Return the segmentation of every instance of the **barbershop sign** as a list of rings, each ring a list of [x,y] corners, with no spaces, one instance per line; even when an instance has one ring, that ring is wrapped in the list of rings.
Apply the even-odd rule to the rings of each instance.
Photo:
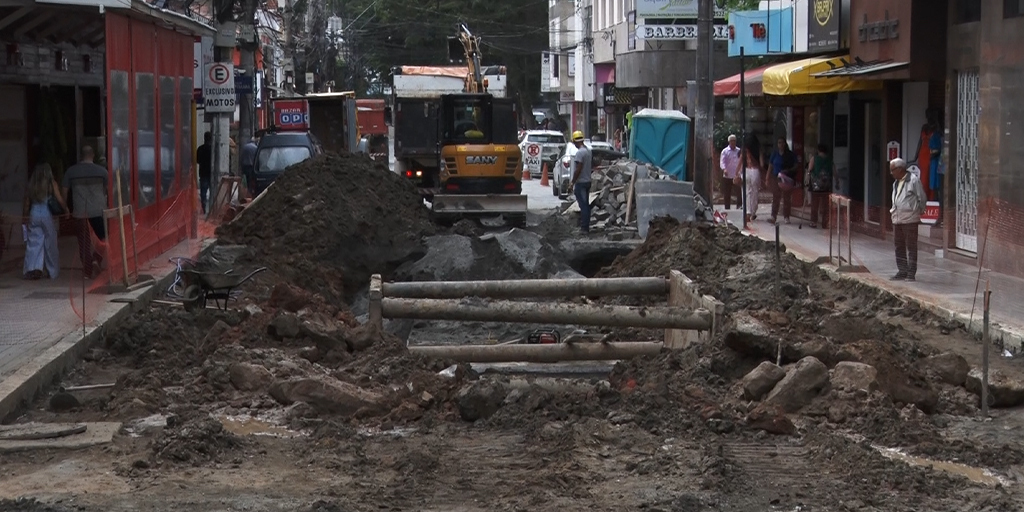
[[[636,29],[636,38],[642,40],[694,40],[698,39],[698,30],[696,24],[686,24],[684,25],[639,25]],[[728,40],[729,33],[727,25],[714,25],[714,39],[723,41]]]

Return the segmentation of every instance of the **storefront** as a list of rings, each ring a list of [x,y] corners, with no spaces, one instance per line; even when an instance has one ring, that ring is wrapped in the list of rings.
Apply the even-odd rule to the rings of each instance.
[[[0,38],[6,42],[7,58],[0,67],[0,83],[8,108],[2,109],[6,127],[2,143],[8,164],[0,173],[0,194],[8,217],[12,217],[6,206],[21,199],[29,173],[37,163],[48,162],[58,180],[76,161],[83,145],[95,147],[97,162],[110,169],[110,208],[117,204],[116,178],[120,176],[122,201],[136,210],[139,260],[149,260],[185,239],[194,214],[195,184],[193,169],[193,43],[195,35],[212,35],[212,29],[187,18],[140,2],[97,1],[93,6],[37,4],[30,7],[0,7]],[[109,237],[109,254],[120,254],[119,238]],[[118,233],[112,220],[107,233]],[[115,274],[122,266],[109,265]],[[20,18],[26,23],[8,22]]]
[[[851,169],[863,169],[863,173],[851,173],[851,199],[864,201],[863,208],[866,222],[890,231],[888,211],[891,182],[886,163],[897,155],[918,168],[926,192],[932,200],[939,200],[941,183],[932,169],[929,142],[933,134],[943,135],[942,116],[945,92],[945,55],[934,50],[935,41],[945,41],[946,13],[925,1],[880,0],[875,2],[855,2],[851,5],[850,58],[833,69],[826,69],[813,75],[819,79],[848,78],[858,82],[883,83],[882,90],[875,96],[854,95],[841,101],[849,116],[850,133],[864,131],[864,144],[850,144],[849,159]],[[925,236],[921,239],[926,242],[932,238]]]

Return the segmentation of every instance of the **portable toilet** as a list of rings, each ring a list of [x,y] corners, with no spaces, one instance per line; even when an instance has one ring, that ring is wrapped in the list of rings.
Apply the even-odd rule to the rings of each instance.
[[[691,119],[681,112],[672,110],[644,109],[634,115],[632,121],[633,125],[629,143],[629,153],[631,158],[638,161],[652,164],[657,166],[678,180],[684,180],[686,176],[686,169],[690,138]]]

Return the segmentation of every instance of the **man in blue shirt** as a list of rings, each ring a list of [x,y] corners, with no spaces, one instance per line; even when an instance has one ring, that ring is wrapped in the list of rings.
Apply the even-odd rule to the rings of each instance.
[[[769,160],[769,183],[773,194],[771,215],[768,223],[777,223],[777,218],[779,211],[780,201],[782,204],[782,211],[785,222],[790,224],[792,191],[796,186],[796,178],[798,163],[796,155],[790,150],[785,137],[778,137],[776,149],[772,153]]]

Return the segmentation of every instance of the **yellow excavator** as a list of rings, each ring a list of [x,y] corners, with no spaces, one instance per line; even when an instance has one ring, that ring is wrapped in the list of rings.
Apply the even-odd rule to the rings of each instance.
[[[528,198],[522,194],[522,156],[518,144],[518,113],[514,100],[496,97],[487,92],[488,84],[482,75],[479,39],[462,23],[457,37],[449,38],[449,60],[466,62],[468,70],[463,94],[441,95],[438,119],[439,153],[439,190],[433,195],[432,210],[437,218],[449,220],[471,217],[503,216],[514,225],[525,225]]]

